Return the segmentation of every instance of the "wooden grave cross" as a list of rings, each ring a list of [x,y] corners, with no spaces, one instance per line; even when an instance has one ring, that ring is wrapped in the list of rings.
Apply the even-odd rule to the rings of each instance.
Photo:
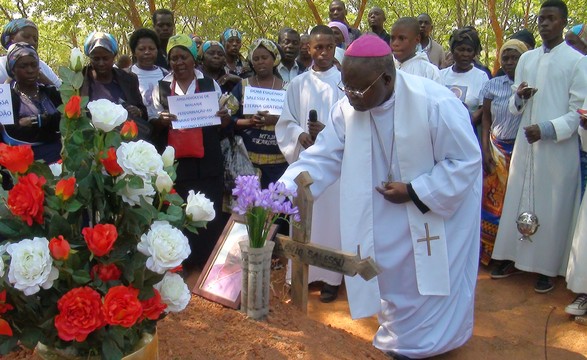
[[[275,238],[275,245],[274,254],[291,259],[292,263],[291,296],[294,305],[305,313],[307,312],[308,291],[308,266],[312,265],[349,276],[359,275],[366,280],[375,277],[379,272],[374,260],[369,257],[361,260],[359,248],[355,254],[310,243],[313,204],[314,200],[309,188],[313,181],[308,172],[304,171],[297,176],[295,181],[298,186],[297,193],[294,203],[298,208],[301,220],[299,224],[294,224],[291,237],[278,234]]]

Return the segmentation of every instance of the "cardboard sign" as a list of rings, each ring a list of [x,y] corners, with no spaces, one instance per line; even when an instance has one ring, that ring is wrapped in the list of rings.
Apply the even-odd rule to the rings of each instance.
[[[10,84],[0,84],[0,124],[7,125],[14,125],[14,117],[12,104],[12,100],[10,88]]]
[[[243,101],[243,114],[247,115],[251,115],[255,114],[259,111],[268,111],[270,115],[281,115],[286,95],[286,90],[275,90],[252,87],[253,86],[246,86],[245,89]]]
[[[172,122],[173,129],[181,129],[202,127],[216,125],[220,125],[220,118],[215,115],[219,111],[218,96],[216,92],[203,92],[193,94],[173,96],[168,96],[169,112],[177,116],[177,120]]]

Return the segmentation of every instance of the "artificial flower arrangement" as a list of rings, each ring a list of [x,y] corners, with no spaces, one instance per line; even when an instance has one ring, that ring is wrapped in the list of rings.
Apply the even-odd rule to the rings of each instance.
[[[99,355],[104,359],[116,359],[134,351],[143,333],[153,333],[157,322],[169,312],[179,312],[187,306],[192,295],[177,270],[190,253],[190,247],[183,229],[195,232],[215,217],[212,203],[201,194],[190,193],[187,203],[172,189],[175,173],[173,148],[168,147],[161,156],[152,145],[142,140],[130,142],[137,134],[137,128],[123,107],[106,100],[89,101],[78,95],[83,79],[81,72],[81,52],[73,50],[69,67],[62,67],[59,72],[63,82],[60,91],[65,105],[61,107],[62,163],[50,165],[34,160],[31,147],[0,144],[0,164],[10,172],[14,184],[11,190],[0,192],[0,354],[5,354],[21,345],[32,349],[40,342],[49,348],[66,350],[68,354],[85,357]],[[92,119],[84,110],[87,105]]]
[[[270,183],[267,189],[261,189],[259,178],[250,174],[245,176],[238,176],[235,181],[235,187],[231,193],[236,197],[236,202],[232,210],[237,213],[245,216],[247,232],[249,239],[249,246],[252,248],[260,248],[264,246],[271,227],[278,219],[283,219],[289,221],[287,216],[291,216],[294,222],[300,222],[298,207],[292,205],[290,200],[297,196],[296,192],[288,190],[283,183],[278,182],[274,183]]]

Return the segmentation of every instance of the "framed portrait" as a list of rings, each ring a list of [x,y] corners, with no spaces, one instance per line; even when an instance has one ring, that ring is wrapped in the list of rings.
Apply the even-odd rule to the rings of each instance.
[[[247,231],[243,216],[233,214],[230,218],[214,248],[192,292],[205,298],[234,309],[238,309],[240,305],[240,298],[242,283],[242,263],[239,242],[248,239]],[[277,229],[277,225],[273,225],[268,236],[268,240],[272,240],[275,235]]]

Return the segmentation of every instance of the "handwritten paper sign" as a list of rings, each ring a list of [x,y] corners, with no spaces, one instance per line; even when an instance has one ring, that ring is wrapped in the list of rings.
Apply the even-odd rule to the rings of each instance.
[[[256,114],[259,111],[269,111],[269,115],[281,115],[286,94],[286,91],[282,90],[276,90],[257,88],[250,86],[246,86],[245,89],[243,105],[243,114],[248,115]]]
[[[169,112],[177,116],[177,121],[172,122],[173,129],[181,129],[202,127],[214,125],[220,125],[220,118],[215,115],[219,111],[218,96],[216,92],[204,92],[178,96],[168,96]]]
[[[11,92],[10,89],[10,84],[0,84],[0,124],[7,125],[13,125],[14,121]]]

